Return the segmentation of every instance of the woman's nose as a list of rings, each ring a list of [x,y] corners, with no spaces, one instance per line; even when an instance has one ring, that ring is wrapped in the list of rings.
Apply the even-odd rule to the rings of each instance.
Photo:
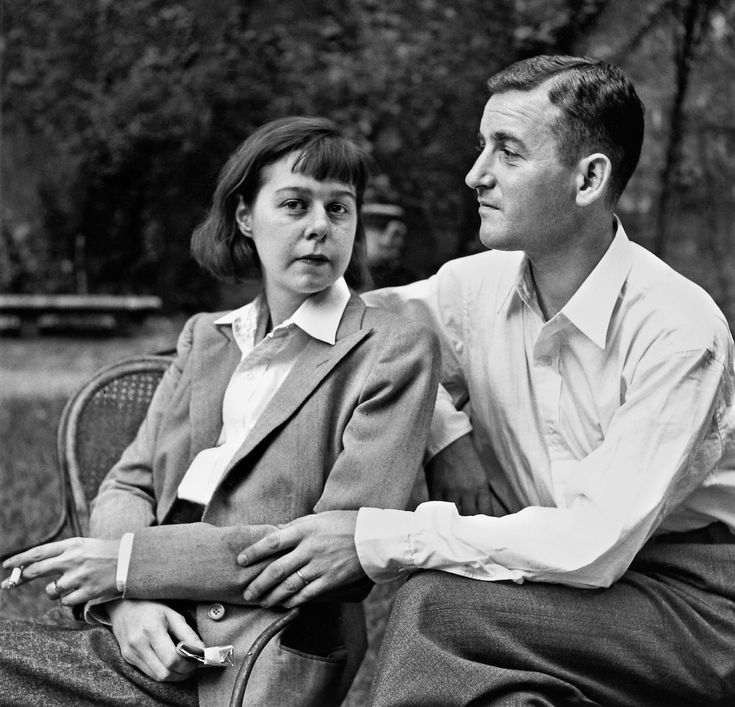
[[[307,238],[314,238],[323,240],[328,235],[330,224],[327,212],[324,208],[315,205],[311,217],[307,226],[306,235]]]

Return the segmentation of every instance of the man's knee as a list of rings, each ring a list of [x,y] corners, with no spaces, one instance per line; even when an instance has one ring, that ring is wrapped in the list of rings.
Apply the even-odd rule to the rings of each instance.
[[[445,604],[451,602],[451,594],[446,590],[453,576],[443,572],[427,570],[418,572],[411,576],[397,591],[391,614],[401,614],[412,615],[434,607],[439,603]]]

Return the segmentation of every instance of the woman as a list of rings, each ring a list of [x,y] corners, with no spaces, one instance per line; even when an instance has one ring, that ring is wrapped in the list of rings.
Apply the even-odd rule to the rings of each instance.
[[[46,592],[66,606],[85,604],[87,620],[109,621],[128,667],[108,648],[109,636],[103,636],[104,652],[83,638],[95,670],[111,674],[111,684],[135,683],[133,700],[111,700],[112,689],[97,677],[80,692],[79,677],[57,676],[43,684],[0,650],[0,683],[32,683],[46,701],[63,698],[110,704],[198,704],[189,664],[174,652],[178,640],[209,647],[233,644],[237,664],[253,639],[278,613],[267,606],[246,605],[242,591],[263,566],[244,569],[237,564],[237,553],[278,525],[308,514],[364,506],[404,507],[421,460],[437,384],[437,345],[425,330],[383,311],[369,308],[347,288],[343,276],[356,280],[363,237],[359,213],[371,159],[324,118],[286,118],[262,126],[237,149],[221,173],[209,216],[193,235],[193,254],[202,265],[219,277],[242,277],[255,264],[262,274],[263,294],[235,312],[197,315],[187,323],[179,339],[176,359],[162,380],[136,438],[102,484],[90,518],[91,539],[72,539],[39,547],[5,561],[5,569],[24,566],[20,582],[40,576],[53,578]],[[362,621],[357,604],[326,601],[305,606],[297,622],[265,651],[252,678],[252,704],[334,704],[346,693],[365,647]],[[234,668],[201,670],[196,679],[199,704],[226,704],[235,678]],[[291,599],[318,595],[320,578],[304,563],[290,577]],[[40,630],[0,624],[0,642],[29,650]],[[81,642],[68,632],[64,654],[67,661]],[[58,656],[36,656],[48,676]],[[356,576],[351,558],[344,568],[344,577]],[[82,636],[101,629],[85,627]]]

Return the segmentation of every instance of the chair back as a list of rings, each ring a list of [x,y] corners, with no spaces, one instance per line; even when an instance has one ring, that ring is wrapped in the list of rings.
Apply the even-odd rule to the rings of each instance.
[[[101,482],[132,440],[144,418],[154,393],[163,374],[172,361],[172,357],[160,355],[145,355],[126,359],[101,369],[69,399],[61,415],[57,440],[59,460],[65,484],[67,518],[74,535],[86,535],[88,530],[89,508]]]

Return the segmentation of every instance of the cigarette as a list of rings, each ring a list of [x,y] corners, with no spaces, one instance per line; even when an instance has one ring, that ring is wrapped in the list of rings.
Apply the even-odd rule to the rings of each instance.
[[[10,577],[7,582],[7,589],[14,589],[17,585],[21,578],[23,567],[17,567],[12,570]]]

